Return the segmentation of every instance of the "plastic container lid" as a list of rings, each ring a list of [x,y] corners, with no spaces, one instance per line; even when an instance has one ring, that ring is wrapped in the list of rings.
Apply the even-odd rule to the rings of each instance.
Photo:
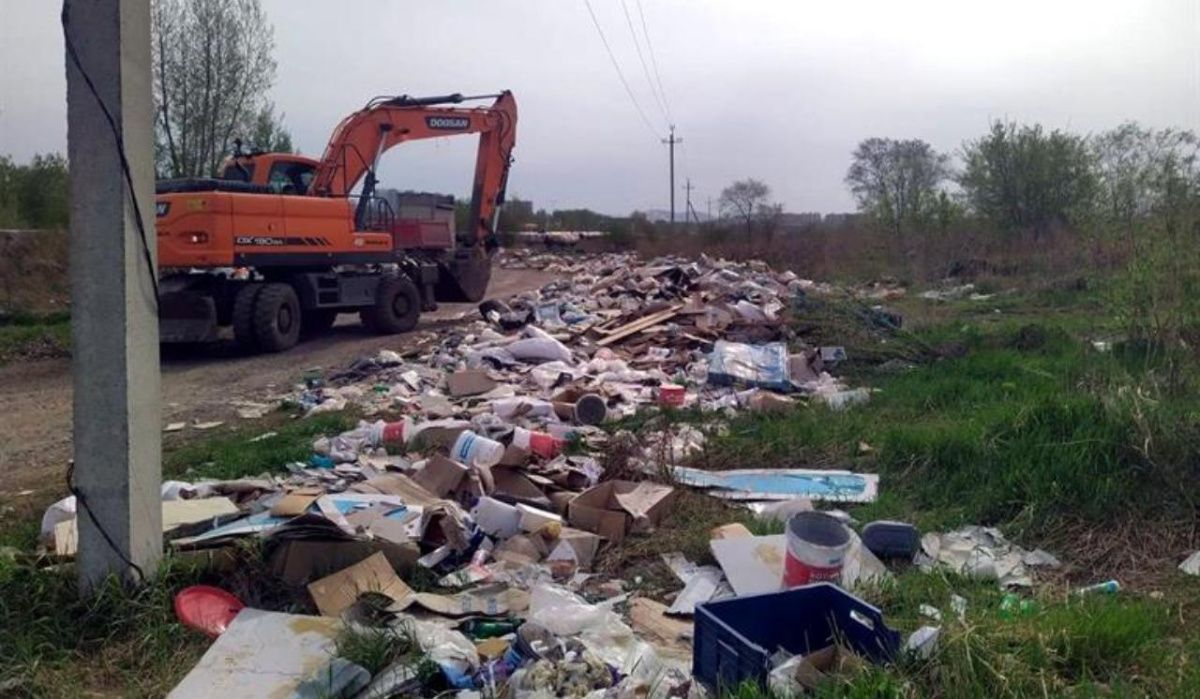
[[[174,598],[174,607],[176,615],[184,625],[202,632],[214,639],[225,631],[231,621],[245,605],[237,597],[226,591],[212,586],[196,585],[181,590]]]

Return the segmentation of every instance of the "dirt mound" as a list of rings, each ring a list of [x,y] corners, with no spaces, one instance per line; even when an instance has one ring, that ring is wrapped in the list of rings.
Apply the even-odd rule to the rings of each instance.
[[[64,231],[32,230],[0,230],[0,315],[21,312],[42,313],[66,310],[69,304],[68,256],[68,234]]]

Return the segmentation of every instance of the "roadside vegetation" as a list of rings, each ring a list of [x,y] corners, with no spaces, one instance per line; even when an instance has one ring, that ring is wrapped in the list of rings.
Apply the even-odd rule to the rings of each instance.
[[[25,312],[21,312],[8,317],[0,317],[0,365],[18,360],[41,359],[70,356],[70,329],[69,316],[65,313],[36,314]]]

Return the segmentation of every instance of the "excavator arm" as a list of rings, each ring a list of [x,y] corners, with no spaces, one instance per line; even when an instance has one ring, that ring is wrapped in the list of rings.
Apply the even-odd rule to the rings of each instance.
[[[346,117],[334,131],[316,170],[309,194],[318,196],[345,197],[363,180],[362,203],[373,194],[376,182],[375,172],[381,155],[390,148],[408,141],[464,134],[480,134],[473,185],[469,231],[459,232],[472,246],[493,240],[496,213],[503,201],[515,138],[517,115],[516,103],[511,93],[504,90],[488,107],[464,108],[444,106],[478,98],[456,94],[438,97],[416,98],[405,96],[374,99],[362,109]]]

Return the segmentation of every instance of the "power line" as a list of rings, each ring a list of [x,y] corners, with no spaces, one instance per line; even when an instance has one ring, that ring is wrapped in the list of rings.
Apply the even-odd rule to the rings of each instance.
[[[583,0],[598,33],[620,81],[647,129],[658,139],[658,132],[654,128],[637,100],[624,75],[597,19],[589,0]]]
[[[642,68],[643,73],[652,95],[666,123],[670,125],[671,121],[665,108],[665,103],[659,95],[654,82],[651,77],[650,70],[641,50],[640,43],[629,12],[626,0],[621,0],[622,7],[635,48],[637,56]]]
[[[665,107],[669,123],[673,123],[674,121],[662,82],[655,55],[648,32],[647,25],[644,15],[641,0],[636,0],[637,6],[648,51],[660,94]]]

